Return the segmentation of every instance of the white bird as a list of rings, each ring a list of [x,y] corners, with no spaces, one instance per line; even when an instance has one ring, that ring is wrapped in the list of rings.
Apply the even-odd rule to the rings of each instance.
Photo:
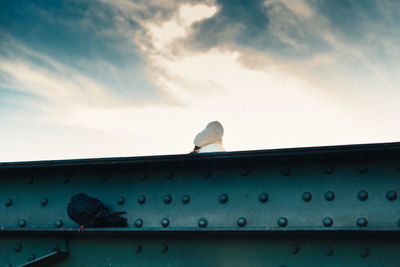
[[[195,148],[191,153],[217,152],[225,151],[222,144],[222,139],[224,132],[223,126],[217,121],[213,121],[208,124],[204,130],[197,134],[194,140]]]

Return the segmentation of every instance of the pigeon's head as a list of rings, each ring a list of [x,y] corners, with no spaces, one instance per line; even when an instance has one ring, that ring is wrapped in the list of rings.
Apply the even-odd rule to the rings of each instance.
[[[206,145],[213,144],[222,144],[222,139],[224,132],[224,130],[220,122],[216,121],[213,121],[208,124],[204,130],[197,134],[194,140],[194,142],[195,146],[200,148]]]
[[[88,195],[84,193],[80,193],[76,195],[71,198],[71,201],[76,201],[80,199],[88,198]]]

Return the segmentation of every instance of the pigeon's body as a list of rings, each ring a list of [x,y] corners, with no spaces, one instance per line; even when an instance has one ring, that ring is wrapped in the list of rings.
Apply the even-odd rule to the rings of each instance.
[[[71,198],[71,200],[67,208],[68,215],[70,218],[81,226],[86,227],[114,227],[112,226],[122,227],[127,226],[127,219],[119,216],[127,212],[112,212],[99,200],[95,198],[90,197],[83,193],[80,193]]]

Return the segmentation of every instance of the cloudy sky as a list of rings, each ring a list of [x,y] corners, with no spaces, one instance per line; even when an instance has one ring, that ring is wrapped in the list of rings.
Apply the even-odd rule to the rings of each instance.
[[[224,145],[228,151],[362,143],[400,141],[400,26],[400,2],[396,0],[288,0],[242,1],[220,0],[190,1],[155,0],[75,0],[53,1],[4,0],[0,12],[0,161],[6,161],[171,154],[187,153],[192,150],[194,136],[210,121],[219,120],[225,128]]]

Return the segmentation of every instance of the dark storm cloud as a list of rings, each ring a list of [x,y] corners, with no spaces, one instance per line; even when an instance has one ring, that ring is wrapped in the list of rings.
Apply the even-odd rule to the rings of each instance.
[[[191,44],[198,49],[208,49],[221,45],[233,45],[292,59],[306,59],[320,53],[325,53],[334,49],[332,42],[327,38],[330,33],[345,41],[353,42],[359,45],[361,40],[369,41],[373,45],[379,46],[379,39],[374,43],[370,40],[371,36],[390,38],[398,35],[400,19],[400,2],[392,1],[344,1],[340,0],[304,1],[304,4],[310,7],[314,13],[311,17],[303,17],[293,11],[292,7],[295,1],[240,1],[218,0],[217,3],[221,8],[220,12],[211,18],[194,26],[196,31],[191,40]]]
[[[3,2],[0,11],[0,56],[8,60],[22,60],[39,68],[50,70],[53,74],[62,75],[66,77],[74,75],[79,72],[109,88],[111,93],[120,98],[129,99],[133,102],[139,102],[154,98],[160,97],[160,92],[146,79],[144,71],[146,64],[145,60],[132,41],[135,32],[140,26],[133,18],[125,17],[120,18],[116,12],[100,2],[88,1],[7,1]],[[0,86],[4,92],[9,84],[6,79],[7,74],[2,72],[2,82]],[[74,70],[75,74],[67,73],[65,68],[59,69],[53,65],[53,61]]]
[[[262,10],[262,3],[259,1],[244,1],[246,0],[232,2],[228,0],[221,0],[216,3],[220,6],[220,10],[216,15],[209,19],[194,26],[197,31],[194,41],[200,46],[209,47],[228,43],[233,41],[241,44],[254,45],[261,36],[268,34],[267,29],[269,21],[267,15],[266,17]],[[224,33],[230,33],[229,39],[225,39],[228,35]]]
[[[112,62],[120,62],[124,60],[124,56],[119,54],[117,50],[118,46],[114,45],[116,40],[112,38],[104,38],[104,33],[115,28],[116,24],[112,13],[102,5],[94,3],[89,4],[83,1],[79,2],[61,1],[7,1],[2,6],[0,13],[0,28],[11,35],[22,43],[28,45],[33,50],[44,53],[56,59],[73,63],[73,60],[84,58],[93,59],[100,56]],[[131,26],[135,28],[135,23],[131,21]]]

